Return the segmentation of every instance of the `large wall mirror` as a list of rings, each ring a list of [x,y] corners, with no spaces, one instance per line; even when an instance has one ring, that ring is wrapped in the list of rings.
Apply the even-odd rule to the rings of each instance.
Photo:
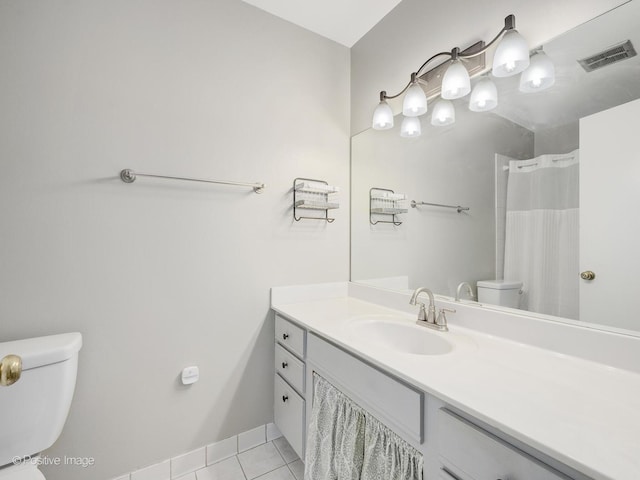
[[[636,210],[640,205],[640,95],[640,56],[634,53],[640,46],[640,0],[633,0],[540,46],[555,66],[556,84],[540,93],[521,93],[518,77],[495,78],[500,103],[492,112],[469,112],[468,97],[454,101],[456,119],[454,124],[438,128],[430,124],[431,111],[421,118],[422,136],[404,139],[399,134],[401,118],[396,118],[393,130],[367,130],[352,138],[351,280],[394,289],[432,288],[434,293],[454,297],[461,282],[468,282],[479,303],[513,308],[566,321],[573,321],[638,333],[640,326],[635,310],[635,274],[640,271],[640,217]],[[590,72],[579,61],[588,57],[594,68]],[[462,298],[470,301],[465,287]]]

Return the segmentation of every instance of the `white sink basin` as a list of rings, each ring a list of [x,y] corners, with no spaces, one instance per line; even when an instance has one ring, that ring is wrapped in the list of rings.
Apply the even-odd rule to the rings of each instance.
[[[422,326],[417,325],[413,322],[401,317],[382,316],[372,316],[353,320],[348,327],[353,337],[359,341],[396,351],[402,353],[418,355],[443,355],[449,353],[453,350],[453,346],[445,337],[447,333],[438,333]]]

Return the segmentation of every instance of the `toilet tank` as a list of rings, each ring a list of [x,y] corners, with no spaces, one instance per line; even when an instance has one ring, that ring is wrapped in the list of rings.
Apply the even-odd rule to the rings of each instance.
[[[517,281],[493,280],[477,281],[478,301],[477,302],[514,308],[519,308],[522,282]]]
[[[13,457],[22,457],[35,454],[50,447],[59,437],[67,417],[75,388],[78,359],[78,352],[82,345],[82,337],[79,332],[0,343],[0,360],[11,353],[22,358],[22,374],[20,379],[11,386],[0,386],[0,467],[12,463]]]

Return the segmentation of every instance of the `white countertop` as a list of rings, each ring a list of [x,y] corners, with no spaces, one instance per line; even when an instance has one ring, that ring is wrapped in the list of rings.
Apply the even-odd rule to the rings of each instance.
[[[430,356],[406,354],[363,342],[353,335],[347,325],[356,318],[368,315],[392,315],[405,318],[408,323],[415,322],[415,316],[354,298],[346,297],[302,301],[298,303],[273,303],[272,308],[283,315],[384,370],[573,468],[595,479],[620,480],[640,480],[640,374],[561,354],[453,325],[449,320],[450,332],[434,333],[443,336],[454,345],[453,351],[447,355]]]

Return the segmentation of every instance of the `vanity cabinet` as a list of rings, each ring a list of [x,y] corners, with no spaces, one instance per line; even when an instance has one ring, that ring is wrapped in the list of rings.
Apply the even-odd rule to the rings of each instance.
[[[305,330],[276,314],[275,321],[275,357],[274,400],[274,422],[299,457],[304,459],[304,444],[306,433],[305,418],[305,364],[304,360],[306,340],[306,334]]]
[[[276,314],[275,331],[275,367],[274,412],[275,423],[299,456],[304,459],[306,428],[310,421],[313,401],[313,373],[316,372],[423,454],[425,478],[444,480],[583,480],[588,478],[567,468],[561,473],[536,458],[523,446],[516,447],[506,438],[500,438],[477,424],[472,417],[458,412],[441,400],[424,392],[327,340]],[[560,468],[556,461],[553,466]]]
[[[445,480],[482,480],[486,479],[497,480],[502,479],[507,480],[566,480],[570,478],[553,470],[539,461],[489,433],[465,419],[446,409],[440,409],[437,414],[438,428],[437,448],[440,465],[440,477]]]
[[[315,371],[370,413],[415,445],[422,444],[424,437],[424,393],[379,370],[313,334],[309,334],[307,340],[307,362],[309,366],[308,382],[312,382],[312,375]]]

